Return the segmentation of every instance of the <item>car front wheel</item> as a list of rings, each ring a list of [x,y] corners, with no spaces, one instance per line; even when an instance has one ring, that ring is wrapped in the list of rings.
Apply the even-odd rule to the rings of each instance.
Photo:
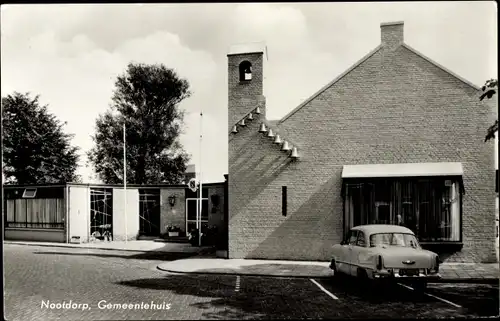
[[[334,259],[332,259],[330,265],[330,269],[332,270],[333,274],[333,278],[337,278],[339,277],[339,273],[337,269],[336,263]]]

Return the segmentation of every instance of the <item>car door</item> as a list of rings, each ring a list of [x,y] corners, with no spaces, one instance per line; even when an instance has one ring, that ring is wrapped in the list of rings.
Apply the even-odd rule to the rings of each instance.
[[[350,268],[351,266],[350,274],[355,276],[356,274],[357,276],[357,271],[358,267],[365,267],[366,263],[366,259],[363,258],[366,256],[366,242],[364,233],[362,231],[358,231],[357,239],[356,240],[355,244],[352,245],[351,256],[351,263]]]
[[[358,230],[351,230],[350,233],[347,244],[346,245],[346,258],[348,271],[347,269],[346,273],[351,275],[355,275],[356,274],[352,274],[353,254],[354,247],[357,241],[358,234]]]
[[[357,233],[358,232],[354,230],[350,230],[347,234],[346,238],[342,241],[337,257],[335,257],[336,265],[338,271],[346,274],[350,274],[350,240],[353,233]]]

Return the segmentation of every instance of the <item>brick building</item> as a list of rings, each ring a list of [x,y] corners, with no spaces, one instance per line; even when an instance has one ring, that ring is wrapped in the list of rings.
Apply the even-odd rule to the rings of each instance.
[[[263,92],[265,49],[235,49],[228,54],[228,89],[229,175],[228,179],[229,257],[306,260],[329,260],[331,245],[340,242],[349,228],[355,225],[373,223],[403,224],[414,230],[423,246],[439,253],[445,261],[488,262],[495,261],[495,191],[493,142],[484,143],[484,131],[496,118],[496,110],[491,101],[479,101],[479,88],[451,72],[404,43],[404,23],[381,23],[381,44],[349,69],[278,121],[267,120],[265,99]]]

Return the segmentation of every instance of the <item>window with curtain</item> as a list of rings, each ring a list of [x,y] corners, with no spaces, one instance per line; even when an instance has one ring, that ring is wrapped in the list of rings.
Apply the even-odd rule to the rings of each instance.
[[[439,242],[460,241],[461,211],[461,193],[459,180],[441,178],[419,179],[401,179],[368,179],[364,181],[346,182],[344,188],[344,209],[345,217],[344,222],[346,231],[355,226],[369,224],[395,224],[407,227],[413,231],[421,242]]]

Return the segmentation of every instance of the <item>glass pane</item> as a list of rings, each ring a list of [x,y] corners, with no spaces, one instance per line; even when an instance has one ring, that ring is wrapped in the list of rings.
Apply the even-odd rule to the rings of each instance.
[[[390,205],[386,203],[377,203],[376,206],[376,224],[390,224],[390,220],[391,214],[390,209]]]
[[[208,220],[208,213],[209,215],[208,207],[208,200],[202,200],[202,208],[201,219],[204,220]]]
[[[199,200],[195,199],[193,199],[187,201],[187,220],[197,220],[197,215],[199,210],[198,207]],[[208,220],[208,213],[209,215],[208,206],[208,200],[202,200],[202,207],[201,220]]]
[[[351,231],[349,240],[349,244],[355,244],[357,239],[357,231]]]
[[[196,220],[197,218],[197,210],[198,212],[197,204],[197,200],[188,200],[187,203],[187,220]]]
[[[365,240],[364,233],[360,232],[359,233],[357,242],[357,246],[363,246],[361,247],[365,246]]]
[[[345,212],[345,231],[355,226],[367,224],[399,224],[412,230],[420,241],[460,241],[460,192],[457,181],[438,179],[375,180],[364,182],[360,184],[352,184],[346,185],[346,194],[344,206]]]

